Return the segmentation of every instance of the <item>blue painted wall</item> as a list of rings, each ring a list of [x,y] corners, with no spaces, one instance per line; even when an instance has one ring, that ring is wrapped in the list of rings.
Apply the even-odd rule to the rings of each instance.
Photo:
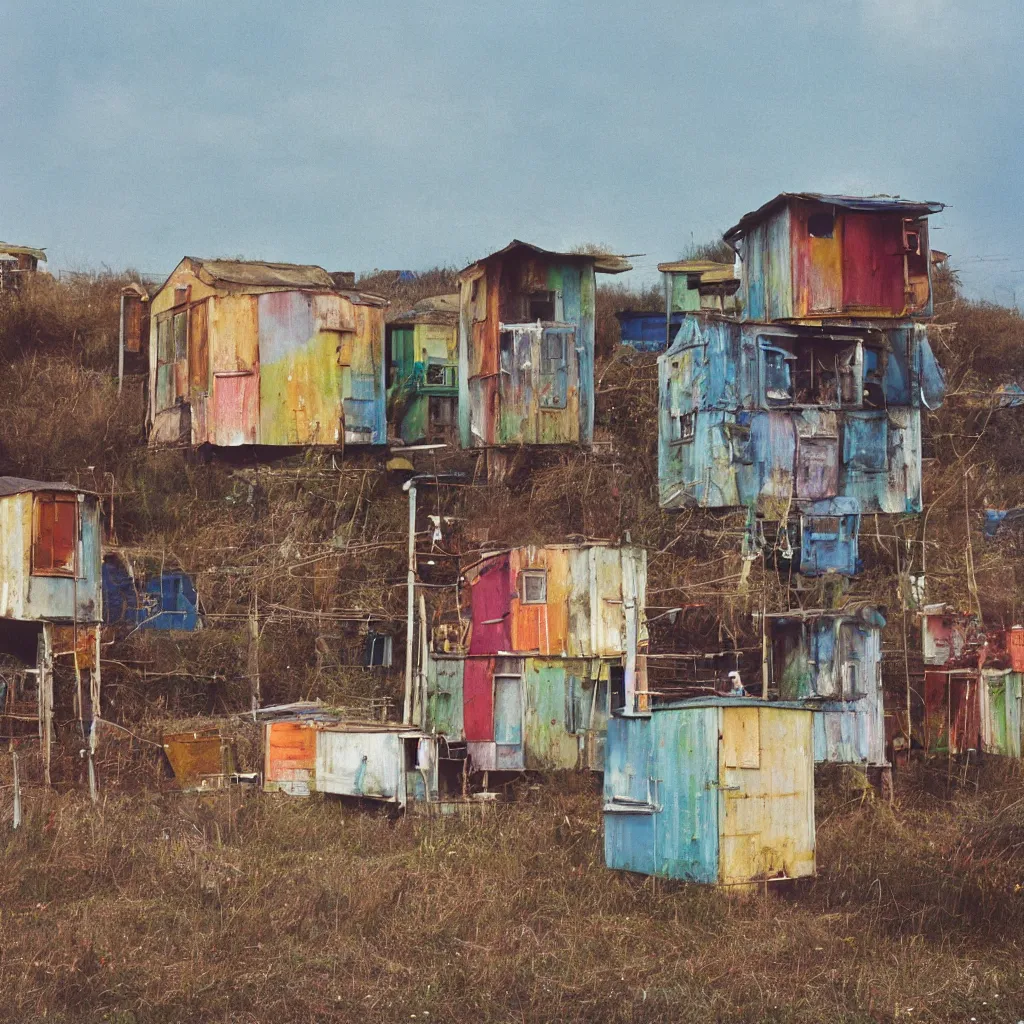
[[[103,563],[103,622],[108,625],[127,625],[144,629],[155,629],[192,631],[199,627],[198,600],[196,590],[190,578],[178,570],[165,571],[162,575],[143,579],[137,583],[119,562],[108,557]]]

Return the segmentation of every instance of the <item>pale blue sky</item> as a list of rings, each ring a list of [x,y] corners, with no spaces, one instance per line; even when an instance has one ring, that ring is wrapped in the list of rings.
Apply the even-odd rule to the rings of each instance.
[[[440,262],[461,265],[517,237],[555,248],[589,240],[648,257],[636,261],[639,274],[716,234],[781,190],[884,192],[951,204],[934,222],[933,245],[951,251],[972,294],[1024,304],[1024,201],[1021,197],[1024,6],[1019,0],[720,0],[714,3],[630,2],[280,3],[17,3],[7,0],[0,15],[0,239],[48,247],[52,269],[131,266],[159,277],[187,253],[320,263],[329,269],[420,268]]]

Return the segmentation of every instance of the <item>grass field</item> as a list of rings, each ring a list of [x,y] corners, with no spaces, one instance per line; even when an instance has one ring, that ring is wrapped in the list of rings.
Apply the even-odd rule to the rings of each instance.
[[[26,822],[17,833],[4,829],[0,909],[0,1012],[5,1020],[166,1021],[671,1021],[1018,1021],[1024,1014],[1024,817],[1019,773],[991,769],[950,796],[944,771],[903,773],[892,808],[835,779],[819,788],[819,879],[797,891],[734,899],[712,890],[608,872],[602,862],[599,791],[586,779],[520,787],[512,801],[481,822],[398,819],[316,798],[304,801],[235,792],[209,796],[140,794],[92,805],[80,794],[28,794]]]

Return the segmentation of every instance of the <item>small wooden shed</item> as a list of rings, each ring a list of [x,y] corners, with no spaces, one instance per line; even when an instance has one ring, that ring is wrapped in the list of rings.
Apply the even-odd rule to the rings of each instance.
[[[604,844],[608,868],[723,886],[751,887],[759,882],[812,876],[815,872],[814,759],[812,712],[799,705],[729,697],[713,697],[661,705],[644,714],[617,715],[609,722],[604,783]]]

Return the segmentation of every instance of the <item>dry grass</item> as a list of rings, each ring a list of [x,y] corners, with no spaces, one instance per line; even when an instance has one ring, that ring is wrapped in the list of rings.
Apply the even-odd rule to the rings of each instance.
[[[519,790],[518,799],[482,822],[399,820],[325,801],[225,794],[211,797],[146,795],[109,799],[94,810],[81,796],[29,795],[26,826],[2,839],[5,870],[0,884],[0,1002],[11,1020],[180,1021],[440,1020],[445,1021],[754,1021],[1016,1021],[1024,1007],[1020,936],[1024,910],[1019,863],[993,836],[1019,835],[1024,821],[1003,787],[954,799],[916,798],[890,809],[844,791],[822,800],[818,882],[793,894],[734,900],[708,889],[608,872],[602,865],[598,793],[583,780]]]

